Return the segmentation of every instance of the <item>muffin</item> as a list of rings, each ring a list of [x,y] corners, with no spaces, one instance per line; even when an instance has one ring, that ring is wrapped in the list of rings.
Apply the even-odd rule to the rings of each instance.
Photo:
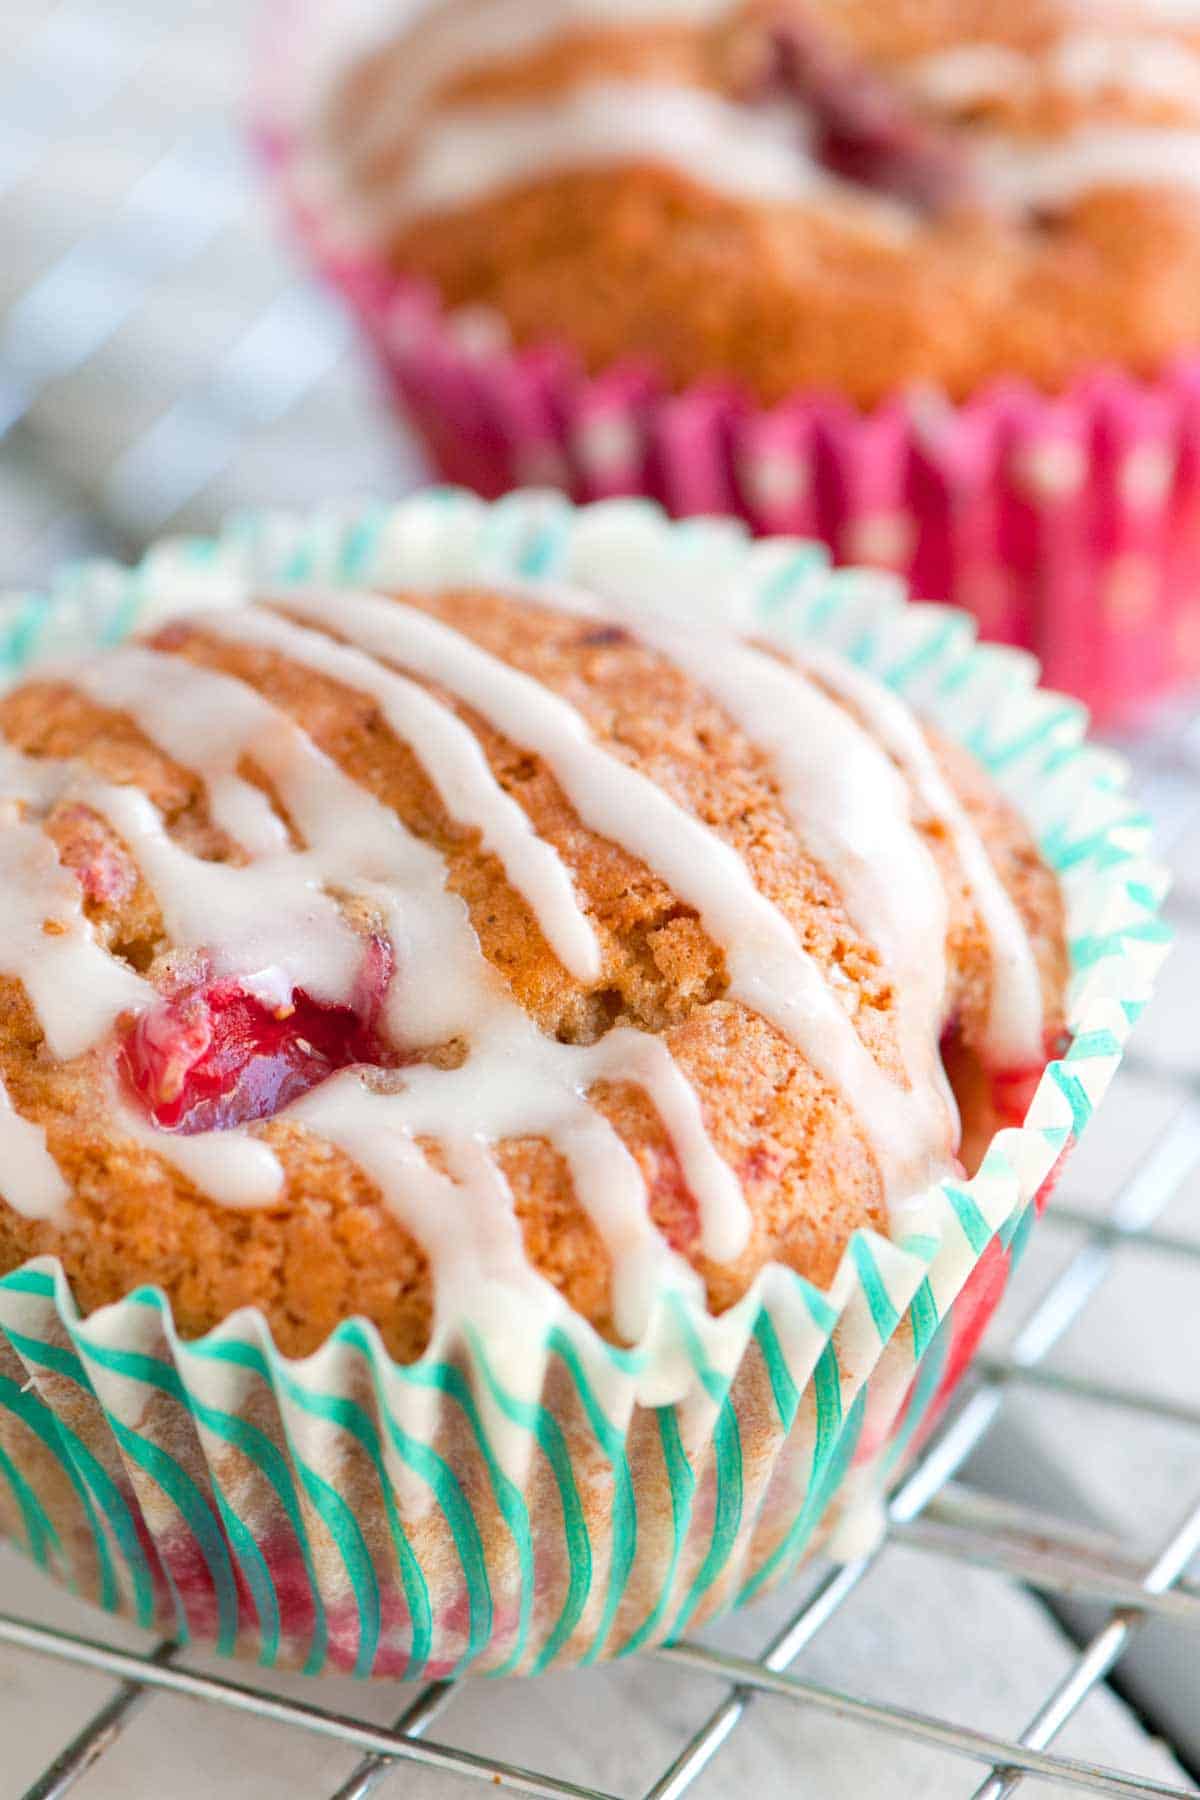
[[[23,1476],[0,1510],[38,1548],[21,1497],[34,1493],[51,1529],[42,1551],[107,1602],[270,1662],[389,1675],[539,1666],[636,1648],[755,1590],[829,1533],[833,1472],[886,1457],[915,1364],[939,1328],[952,1368],[992,1307],[1008,1238],[1068,1134],[1046,1139],[1019,1188],[988,1181],[988,1147],[1016,1139],[1044,1069],[1070,1042],[1065,892],[1027,820],[974,756],[874,676],[813,637],[678,623],[658,596],[639,606],[609,584],[524,583],[463,552],[450,518],[438,557],[394,556],[367,588],[285,578],[278,560],[247,572],[232,603],[180,612],[154,562],[136,581],[146,607],[173,615],[132,643],[30,677],[0,698],[0,1146],[0,1445]],[[956,1354],[952,1301],[965,1281]]]
[[[521,481],[555,479],[579,495],[647,492],[679,512],[733,511],[763,530],[818,532],[844,560],[894,567],[924,596],[968,603],[989,635],[1036,650],[1049,675],[1107,711],[1125,709],[1197,660],[1197,352],[1200,348],[1200,32],[1176,9],[1049,0],[1008,12],[922,0],[899,9],[811,0],[617,6],[450,0],[400,27],[382,6],[376,37],[323,78],[284,138],[288,189],[320,252],[353,294],[441,468],[493,495]]]

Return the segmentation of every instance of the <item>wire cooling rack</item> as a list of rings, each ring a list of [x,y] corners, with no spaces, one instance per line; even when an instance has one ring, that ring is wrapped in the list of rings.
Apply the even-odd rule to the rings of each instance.
[[[4,1548],[0,1555],[0,1800],[286,1793],[300,1800],[463,1799],[482,1785],[561,1800],[714,1800],[755,1784],[762,1796],[1001,1796],[1065,1791],[1139,1796],[1195,1794],[1186,1771],[1200,1766],[1200,1543],[1200,1046],[1184,995],[1200,992],[1200,720],[1180,715],[1136,751],[1144,789],[1182,876],[1174,906],[1181,943],[1166,984],[1074,1170],[1037,1233],[990,1341],[945,1423],[892,1501],[883,1544],[858,1563],[810,1572],[786,1596],[627,1668],[536,1682],[437,1684],[411,1693],[261,1678],[254,1670],[207,1664],[66,1602]],[[230,119],[242,88],[243,0],[4,0],[0,27],[0,578],[38,577],[64,552],[130,550],[164,526],[203,526],[225,506],[399,489],[416,474],[411,454],[381,427],[340,320],[280,254]],[[898,1679],[945,1637],[942,1683]],[[182,1764],[203,1740],[210,1745],[199,1787]],[[201,1740],[192,1702],[213,1726]]]

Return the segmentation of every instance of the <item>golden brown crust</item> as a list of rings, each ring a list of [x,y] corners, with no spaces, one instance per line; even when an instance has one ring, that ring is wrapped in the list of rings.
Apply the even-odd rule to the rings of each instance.
[[[804,389],[833,390],[869,407],[912,385],[933,384],[960,400],[1002,374],[1057,391],[1087,367],[1112,362],[1148,374],[1200,340],[1200,198],[1191,185],[1103,185],[1049,213],[964,210],[913,218],[907,230],[876,231],[860,210],[742,200],[661,165],[633,164],[617,168],[559,169],[448,211],[413,218],[393,228],[385,249],[397,268],[432,282],[450,307],[494,309],[519,344],[565,341],[594,372],[627,357],[649,357],[674,389],[708,378],[733,380],[767,404]],[[909,93],[911,65],[935,52],[978,44],[1033,55],[1030,76],[1010,89],[936,102],[914,87],[908,98],[918,114],[972,142],[1054,140],[1079,127],[1200,127],[1200,102],[1178,84],[1120,88],[1101,80],[1075,85],[1055,70],[1054,49],[1078,33],[1154,36],[1194,49],[1200,38],[1139,22],[1136,8],[1115,6],[1085,15],[1058,0],[1008,10],[917,0],[900,8],[761,0],[704,31],[677,25],[579,31],[510,58],[470,64],[434,88],[436,102],[459,105],[519,101],[561,93],[587,77],[679,82],[739,97],[762,20],[796,17]],[[334,149],[405,57],[403,44],[359,70],[335,100],[325,127]],[[376,197],[396,184],[409,151],[401,138],[354,169],[352,185]]]
[[[780,1258],[818,1282],[828,1282],[850,1232],[864,1223],[886,1230],[880,1178],[851,1100],[836,1094],[773,1027],[727,995],[724,960],[691,911],[643,863],[583,825],[545,764],[462,708],[498,778],[564,860],[603,949],[603,973],[587,988],[561,966],[496,859],[450,818],[412,751],[389,731],[375,703],[310,669],[204,631],[203,621],[162,632],[158,647],[245,680],[295,717],[329,756],[446,857],[448,885],[464,898],[484,952],[543,1030],[567,1041],[590,1042],[618,1023],[660,1033],[699,1095],[712,1142],[743,1181],[752,1217],[751,1241],[735,1264],[707,1263],[698,1249],[696,1211],[664,1130],[640,1088],[618,1081],[596,1087],[593,1098],[643,1168],[658,1228],[701,1271],[714,1309],[732,1304],[767,1260]],[[427,1339],[433,1301],[427,1258],[351,1159],[283,1116],[259,1126],[286,1172],[281,1198],[265,1211],[230,1211],[203,1197],[175,1168],[115,1129],[109,1113],[111,1045],[64,1065],[52,1060],[18,983],[0,979],[0,1071],[18,1113],[41,1124],[74,1196],[62,1221],[39,1224],[0,1204],[0,1269],[46,1250],[60,1255],[85,1310],[151,1281],[166,1290],[184,1335],[202,1333],[239,1305],[260,1305],[286,1352],[311,1351],[340,1319],[359,1313],[375,1321],[396,1356],[416,1356]],[[734,847],[845,996],[864,1042],[882,1066],[896,1073],[895,1000],[873,949],[853,929],[836,887],[806,852],[784,812],[771,763],[694,683],[626,633],[490,593],[409,598],[572,702],[607,749],[650,777]],[[162,809],[169,831],[197,855],[224,858],[238,854],[211,820],[202,781],[157,751],[128,720],[58,682],[31,683],[0,701],[0,733],[29,756],[75,755],[113,781],[135,783]],[[556,1151],[538,1139],[518,1139],[498,1147],[530,1259],[601,1332],[614,1333],[606,1256]],[[942,746],[939,753],[1027,923],[1042,968],[1049,1020],[1060,1021],[1065,958],[1060,896],[1021,823],[970,761]],[[925,832],[945,876],[951,914],[949,1018],[967,1046],[977,1041],[991,979],[987,942],[946,843]],[[157,902],[135,870],[85,901],[101,941],[161,982],[172,961]],[[47,821],[64,863],[79,869],[95,856],[98,834],[117,862],[130,860],[109,829],[73,807]]]

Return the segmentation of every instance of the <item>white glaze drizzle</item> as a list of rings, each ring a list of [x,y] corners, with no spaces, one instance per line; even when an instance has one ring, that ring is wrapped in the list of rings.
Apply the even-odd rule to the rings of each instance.
[[[337,136],[303,159],[301,185],[319,195],[334,181],[341,227],[353,241],[372,241],[423,215],[451,210],[556,171],[654,162],[708,188],[746,201],[830,210],[843,222],[876,235],[902,239],[916,229],[916,216],[904,205],[830,174],[811,153],[802,108],[740,103],[680,81],[630,76],[581,80],[541,98],[461,104],[437,99],[449,78],[527,53],[578,28],[681,22],[701,30],[733,8],[704,0],[655,5],[652,0],[574,0],[564,7],[537,0],[493,0],[469,11],[442,7],[420,22],[393,54],[384,98],[338,120]],[[895,75],[932,106],[953,108],[987,97],[1032,91],[1042,83],[1091,100],[1110,90],[1188,106],[1200,93],[1200,51],[1153,29],[1183,27],[1200,18],[1189,0],[1164,0],[1150,13],[1103,13],[1040,52],[1028,54],[1000,43],[959,43],[915,59]],[[1200,133],[1177,127],[1123,125],[1109,120],[1034,142],[1000,132],[969,132],[984,187],[1001,204],[1027,209],[1061,206],[1100,186],[1200,186]],[[387,181],[372,182],[371,165],[382,157],[390,167]]]
[[[495,999],[476,1019],[469,1057],[455,1070],[420,1064],[403,1071],[395,1091],[374,1092],[352,1070],[311,1091],[286,1114],[347,1151],[378,1182],[390,1206],[437,1266],[438,1307],[468,1304],[482,1264],[496,1278],[529,1288],[531,1273],[519,1241],[510,1193],[487,1147],[505,1139],[546,1138],[569,1166],[575,1196],[595,1226],[611,1262],[613,1316],[621,1334],[634,1341],[644,1329],[656,1296],[667,1285],[694,1289],[696,1277],[658,1234],[648,1213],[646,1186],[638,1166],[613,1127],[586,1100],[596,1081],[621,1080],[642,1088],[662,1121],[697,1205],[698,1241],[703,1254],[717,1261],[735,1260],[748,1242],[749,1216],[739,1184],[707,1139],[695,1094],[662,1041],[632,1030],[612,1033],[594,1046],[565,1046],[547,1037],[513,1004]],[[446,1157],[451,1179],[440,1176],[420,1149],[420,1138],[436,1141]]]
[[[434,115],[417,142],[407,170],[385,192],[364,203],[363,230],[390,230],[410,216],[453,209],[553,171],[651,162],[674,169],[705,188],[750,201],[831,208],[845,221],[896,238],[914,230],[915,216],[900,204],[827,174],[807,151],[794,109],[735,105],[699,90],[630,81],[593,84],[539,104],[453,109]],[[1200,131],[1179,126],[1142,126],[1107,122],[1079,126],[1058,137],[1028,140],[995,132],[971,132],[970,141],[984,188],[999,202],[1022,208],[1061,206],[1098,187],[1200,186]]]
[[[456,1070],[422,1065],[403,1072],[403,1087],[395,1094],[372,1095],[358,1077],[342,1077],[307,1094],[290,1115],[348,1151],[378,1180],[396,1212],[436,1261],[441,1295],[468,1293],[475,1265],[494,1245],[502,1254],[501,1268],[511,1264],[516,1250],[509,1227],[491,1216],[485,1202],[497,1192],[495,1163],[480,1182],[479,1152],[482,1145],[520,1138],[546,1138],[566,1161],[576,1197],[596,1228],[611,1260],[613,1316],[622,1335],[634,1339],[643,1330],[667,1274],[675,1285],[694,1286],[694,1278],[666,1247],[648,1219],[646,1186],[637,1164],[608,1120],[586,1103],[585,1088],[606,1074],[610,1056],[562,1046],[541,1034],[518,1008],[505,1008],[479,1023],[468,1059]],[[420,1137],[450,1148],[459,1179],[449,1200],[424,1175],[410,1193],[408,1176],[421,1157]],[[665,1046],[647,1038],[658,1074],[675,1068]],[[727,1208],[734,1231],[721,1247],[745,1247],[736,1209]],[[621,1078],[638,1080],[651,1066],[641,1057],[642,1067],[623,1065]],[[373,1133],[380,1133],[391,1168],[370,1146]],[[723,1244],[701,1225],[702,1247]],[[431,1199],[444,1216],[432,1224],[427,1209]]]
[[[1000,45],[960,45],[911,64],[904,73],[911,86],[933,105],[951,107],[982,99],[1032,93],[1044,84],[1092,100],[1108,90],[1188,105],[1200,112],[1200,52],[1170,38],[1086,32],[1068,36],[1039,56],[1025,55]],[[991,130],[970,133],[982,183],[1001,204],[1025,208],[1054,208],[1068,205],[1083,195],[1105,187],[1200,188],[1200,129],[1181,125],[1147,125],[1108,119],[1082,123],[1059,136],[1037,139]]]
[[[485,652],[457,631],[411,607],[375,595],[339,592],[335,597],[305,591],[287,595],[287,613],[328,627],[364,651],[432,680],[481,714],[507,737],[543,758],[584,822],[646,863],[698,914],[710,936],[724,949],[731,995],[765,1017],[793,1042],[836,1091],[853,1094],[891,1190],[911,1192],[926,1186],[935,1160],[928,1127],[919,1116],[927,1100],[887,1077],[860,1039],[844,1003],[802,945],[789,920],[760,892],[742,859],[719,835],[671,799],[658,785],[597,743],[580,713],[537,681]],[[347,654],[341,645],[309,635],[305,643],[278,636],[279,651],[333,674]],[[247,614],[225,614],[215,621],[217,631],[236,638],[247,628]],[[364,658],[376,682],[390,678]]]
[[[24,810],[70,797],[109,819],[155,891],[175,944],[203,948],[245,984],[347,998],[361,947],[333,896],[358,896],[377,906],[398,953],[385,1027],[405,1047],[462,1038],[467,1054],[458,1068],[413,1064],[376,1082],[349,1070],[309,1093],[286,1114],[353,1155],[432,1258],[438,1309],[457,1310],[484,1284],[521,1288],[533,1305],[558,1304],[526,1262],[510,1193],[489,1147],[502,1140],[545,1137],[568,1162],[575,1190],[611,1257],[614,1317],[622,1336],[637,1339],[665,1285],[697,1288],[697,1277],[652,1226],[644,1177],[617,1133],[587,1099],[596,1082],[631,1082],[648,1096],[696,1203],[699,1250],[714,1261],[734,1261],[748,1243],[749,1215],[738,1181],[710,1143],[697,1095],[662,1039],[621,1027],[585,1047],[545,1038],[482,955],[464,904],[446,889],[444,859],[325,756],[299,725],[243,681],[145,649],[127,648],[73,677],[98,700],[126,712],[161,749],[205,778],[213,817],[240,843],[246,862],[208,863],[176,843],[141,790],[107,785],[71,763],[27,760],[4,748],[0,768],[14,817],[0,844],[17,877],[0,888],[0,943],[40,1013],[68,991],[76,1027],[58,1015],[55,1054],[76,1054],[103,1036],[121,1011],[153,1002],[153,990],[100,948],[82,914],[77,884]],[[476,768],[468,767],[465,791],[438,764],[441,744],[468,727],[400,670],[433,682],[546,762],[584,822],[649,864],[698,915],[725,954],[732,994],[773,1021],[854,1105],[875,1140],[891,1203],[899,1206],[948,1167],[949,1127],[936,1056],[936,1014],[944,984],[945,897],[912,822],[908,790],[887,756],[969,844],[973,836],[898,702],[856,692],[841,665],[812,670],[859,709],[882,746],[811,682],[760,649],[646,629],[647,637],[691,671],[774,759],[796,828],[837,882],[859,929],[879,948],[901,991],[903,1046],[915,1050],[919,1011],[928,1036],[906,1086],[885,1076],[786,918],[758,890],[741,860],[719,836],[593,738],[583,717],[557,695],[422,611],[373,594],[296,594],[277,606],[206,615],[205,627],[228,640],[267,649],[370,697],[443,787],[447,808],[492,830]],[[268,1205],[281,1192],[281,1164],[254,1128],[183,1137],[158,1132],[114,1091],[115,1125],[172,1162],[206,1193],[230,1206]],[[548,941],[570,937],[567,912],[583,919],[564,867],[561,881],[527,876],[523,891]],[[19,1203],[33,1210],[61,1202],[24,1120],[0,1125],[23,1146]],[[297,847],[264,793],[237,771],[244,758],[263,772],[302,840]],[[520,828],[505,846],[518,870],[526,867]],[[43,979],[57,947],[70,978]],[[445,1172],[425,1157],[423,1139],[439,1142]],[[47,939],[40,923],[52,911],[67,929]],[[1007,1015],[996,1024],[997,1043],[1017,1041]],[[969,881],[988,879],[959,849]]]
[[[919,96],[933,106],[953,109],[981,101],[1028,96],[1046,87],[1091,100],[1108,91],[1195,106],[1200,103],[1200,55],[1185,44],[1164,36],[1122,35],[1088,31],[1066,36],[1040,54],[1029,54],[1002,44],[974,43],[956,45],[917,59],[903,67],[903,79]]]
[[[943,774],[917,719],[895,694],[842,658],[808,649],[797,658],[834,693],[843,697],[866,721],[872,733],[904,773],[931,820],[940,822],[948,835],[971,898],[988,937],[992,973],[982,1049],[999,1066],[1018,1068],[1038,1064],[1044,1056],[1044,1008],[1039,972],[1027,930],[978,833]]]
[[[812,154],[801,107],[741,104],[701,88],[659,77],[580,78],[566,89],[535,98],[458,103],[438,97],[453,78],[528,54],[579,29],[679,23],[701,32],[735,8],[729,0],[488,0],[483,5],[435,7],[392,46],[382,97],[351,112],[343,106],[327,142],[315,136],[300,166],[299,186],[319,199],[333,184],[339,229],[352,244],[379,241],[415,218],[461,207],[554,172],[648,162],[675,171],[709,190],[751,202],[829,211],[848,227],[901,242],[918,227],[912,209],[830,174]],[[1040,52],[1026,53],[1001,43],[956,43],[903,65],[894,76],[934,107],[958,107],[980,98],[1031,91],[1043,83],[1091,101],[1109,90],[1187,106],[1200,94],[1200,52],[1165,33],[1200,20],[1193,0],[1157,0],[1147,9],[1099,9]],[[1025,210],[1063,207],[1098,187],[1200,187],[1200,132],[1176,127],[1123,125],[1108,121],[1033,142],[998,131],[967,133],[983,188],[1001,206]],[[371,170],[382,159],[389,169],[386,180],[374,180]]]
[[[641,621],[637,630],[706,688],[753,742],[768,753],[779,776],[785,805],[797,834],[840,890],[849,915],[863,936],[878,949],[894,987],[903,1058],[914,1098],[929,1101],[923,1128],[934,1153],[944,1149],[947,1119],[957,1115],[937,1047],[946,991],[947,900],[936,864],[913,824],[910,788],[875,740],[796,668],[746,643],[732,643],[704,630],[660,630]]]
[[[414,22],[394,49],[388,68],[386,104],[348,118],[338,113],[339,149],[360,166],[389,147],[399,134],[409,130],[418,111],[450,80],[495,63],[533,54],[552,42],[581,31],[679,24],[702,29],[729,13],[734,0],[483,0],[483,4],[436,5]]]
[[[254,860],[251,881],[245,866],[197,858],[172,840],[157,809],[138,789],[123,787],[106,790],[85,790],[90,805],[104,816],[122,838],[158,900],[169,939],[179,948],[208,950],[212,975],[235,978],[267,1005],[286,1004],[297,986],[321,1002],[333,1004],[347,1000],[362,959],[362,943],[343,917],[337,901],[321,887],[319,866],[284,849]]]
[[[46,836],[35,816],[63,795],[67,785],[63,766],[24,758],[0,743],[0,807],[11,821],[0,829],[0,972],[21,980],[41,1025],[51,1054],[65,1060],[78,1056],[102,1039],[123,1011],[145,1005],[154,993],[130,968],[109,956],[96,939],[84,912],[79,884],[60,862],[53,842]]]
[[[270,910],[278,904],[276,890],[305,876],[313,888],[393,898],[385,920],[403,967],[387,1001],[388,1032],[403,1046],[430,1045],[479,1033],[488,1020],[504,1019],[515,1058],[527,1065],[534,1047],[542,1046],[541,1081],[580,1095],[595,1079],[624,1077],[645,1088],[673,1139],[689,1186],[713,1203],[702,1209],[709,1255],[727,1259],[744,1240],[744,1211],[725,1168],[708,1145],[694,1094],[657,1038],[617,1030],[589,1050],[544,1041],[484,962],[460,899],[445,891],[442,857],[402,830],[395,816],[345,776],[289,717],[239,680],[137,647],[117,653],[76,677],[81,685],[125,709],[158,745],[183,761],[211,758],[221,780],[242,785],[229,771],[247,755],[275,782],[284,805],[307,841],[305,850],[268,853],[250,868],[207,864],[171,845],[172,861],[154,841],[149,864],[137,855],[160,901],[177,909],[181,921],[171,937],[193,947],[204,942],[202,919],[215,908],[208,898],[197,907],[198,925],[187,931],[185,891],[216,868],[228,889],[222,900],[230,913],[270,917],[269,934],[292,985],[342,1001],[348,997],[357,957],[344,964],[340,988],[323,985],[319,974],[324,942],[335,928],[313,905],[293,955],[279,953],[288,936]],[[291,647],[308,635],[267,614],[238,615],[252,641]],[[143,796],[126,788],[113,799],[93,796],[132,848]],[[378,697],[388,704],[392,677],[384,675]],[[352,676],[365,678],[358,660],[346,652]],[[246,986],[246,961],[243,949],[239,977]],[[425,970],[438,971],[434,981],[420,979]],[[475,1067],[484,1061],[475,1043]],[[358,955],[362,944],[348,931]]]
[[[464,903],[444,889],[445,865],[437,852],[400,827],[396,817],[342,772],[295,722],[247,684],[220,673],[137,647],[117,652],[74,677],[80,685],[120,706],[170,756],[190,766],[214,771],[211,802],[250,786],[232,772],[243,758],[252,759],[269,778],[306,844],[298,853],[268,840],[250,870],[228,866],[222,872],[236,889],[235,908],[247,915],[261,948],[240,929],[240,946],[228,969],[268,997],[273,984],[281,987],[280,952],[284,952],[292,984],[316,993],[328,949],[319,939],[330,926],[331,894],[352,892],[376,905],[402,969],[438,971],[437,981],[401,980],[391,983],[385,1003],[384,1028],[394,1041],[416,1050],[440,1045],[469,1029],[478,1009],[474,946]],[[321,983],[330,1000],[347,1001],[362,952],[361,941],[336,910],[331,932],[339,942],[340,984]],[[298,926],[290,941],[266,912],[271,899],[264,889],[282,877],[311,898],[312,912],[291,907]],[[178,851],[175,870],[180,888],[158,896],[185,911],[191,860]],[[202,920],[191,945],[206,944]]]
[[[48,1148],[44,1129],[16,1112],[4,1082],[0,1079],[0,1197],[25,1218],[46,1219],[56,1216],[69,1197],[69,1187]]]
[[[585,1059],[588,1082],[632,1083],[645,1093],[663,1125],[679,1163],[684,1182],[693,1194],[705,1194],[712,1186],[711,1154],[698,1095],[661,1039],[631,1028],[617,1027],[587,1049]],[[744,1211],[730,1205],[709,1204],[700,1208],[700,1246],[705,1256],[716,1262],[732,1262],[742,1253],[748,1240]]]
[[[1132,0],[1132,6],[1119,6],[1115,9],[1118,16],[1125,17],[1133,16],[1138,23],[1156,23],[1165,26],[1186,29],[1190,27],[1200,27],[1200,0]]]
[[[517,1294],[529,1290],[529,1269],[508,1186],[485,1145],[468,1135],[456,1135],[443,1149],[449,1173],[435,1169],[418,1145],[403,1113],[366,1087],[359,1073],[349,1069],[306,1095],[289,1110],[292,1119],[339,1146],[380,1187],[397,1216],[423,1248],[437,1274],[437,1305],[453,1311],[453,1299],[474,1283],[494,1282]],[[474,1196],[477,1202],[467,1210],[464,1196]]]
[[[647,163],[671,169],[703,187],[741,200],[834,209],[840,218],[876,235],[900,236],[912,229],[912,213],[898,202],[829,173],[809,152],[803,113],[792,104],[740,104],[683,83],[613,78],[589,81],[538,100],[458,106],[433,110],[412,138],[402,169],[376,189],[347,180],[343,202],[361,235],[386,234],[412,218],[464,206],[551,173]]]
[[[270,1206],[280,1198],[284,1185],[284,1170],[269,1144],[249,1130],[237,1129],[188,1135],[157,1129],[127,1097],[111,1072],[106,1095],[106,1107],[117,1133],[140,1144],[144,1149],[172,1165],[206,1197],[232,1210],[256,1210]]]
[[[649,160],[677,168],[719,189],[763,201],[804,200],[832,185],[804,149],[795,111],[787,107],[742,107],[699,89],[634,80],[608,80],[582,85],[540,101],[458,107],[433,113],[416,143],[397,190],[400,209],[411,214],[447,210],[553,170]]]
[[[110,656],[95,675],[82,670],[74,679],[96,699],[133,710],[147,734],[186,766],[212,772],[210,791],[214,817],[251,852],[286,848],[286,833],[259,790],[236,776],[237,763],[245,756],[258,763],[271,781],[285,782],[296,806],[310,808],[307,782],[327,786],[330,766],[302,732],[284,727],[282,717],[244,684],[228,681],[222,690],[223,705],[195,708],[199,682],[182,662],[133,647]],[[591,926],[575,895],[569,874],[553,846],[537,835],[525,813],[497,782],[473,733],[454,713],[413,682],[388,682],[386,710],[389,725],[412,747],[452,818],[479,835],[539,918],[548,941],[569,971],[585,984],[598,979],[602,957]],[[270,642],[271,621],[263,617],[257,642]],[[294,778],[302,764],[305,780]]]
[[[1106,125],[1085,125],[1059,138],[1031,141],[980,134],[974,141],[982,180],[997,200],[1013,207],[1050,209],[1066,206],[1085,194],[1101,189],[1159,187],[1190,190],[1200,188],[1200,129]]]
[[[762,663],[772,661],[748,642],[734,642],[694,623],[683,634],[673,613],[660,626],[641,604],[629,609],[617,594],[602,603],[583,591],[559,585],[552,604],[581,617],[597,618],[615,610],[626,615],[630,629],[692,674],[773,758],[788,787],[789,810],[798,835],[835,874],[851,914],[900,978],[901,995],[913,984],[909,1031],[938,1033],[938,1008],[945,991],[946,898],[938,877],[936,896],[926,886],[933,859],[906,841],[913,828],[907,792],[896,788],[897,773],[951,842],[964,883],[987,935],[993,973],[981,1046],[997,1067],[1024,1068],[1043,1057],[1044,1005],[1040,976],[1027,929],[980,836],[943,773],[917,716],[891,689],[844,657],[813,647],[771,646],[792,673],[763,682]],[[855,716],[831,705],[803,674],[810,675]],[[543,590],[517,586],[530,600],[546,599]],[[923,975],[914,963],[925,963],[926,1005],[919,1004]],[[945,1080],[939,1057],[933,1081]]]
[[[284,846],[252,816],[263,851],[246,865],[206,863],[170,840],[155,809],[138,789],[105,787],[63,763],[38,765],[44,787],[53,781],[113,824],[151,884],[177,947],[210,946],[214,972],[236,974],[244,987],[286,1000],[295,984],[334,1000],[347,998],[361,947],[325,890],[377,899],[402,967],[387,996],[386,1024],[403,1045],[464,1037],[470,1052],[458,1070],[413,1067],[395,1092],[373,1093],[356,1077],[331,1081],[289,1113],[355,1154],[370,1139],[377,1147],[363,1164],[379,1180],[388,1203],[425,1243],[425,1199],[438,1196],[441,1242],[474,1247],[468,1260],[447,1250],[438,1261],[438,1306],[466,1304],[479,1250],[511,1227],[512,1201],[494,1165],[482,1174],[486,1144],[505,1136],[547,1134],[570,1164],[578,1197],[598,1230],[612,1262],[614,1318],[623,1334],[636,1338],[663,1284],[694,1286],[696,1277],[660,1238],[649,1216],[642,1176],[616,1133],[586,1100],[597,1080],[624,1080],[642,1088],[660,1118],[696,1203],[699,1247],[713,1260],[734,1260],[748,1241],[749,1216],[739,1184],[707,1137],[697,1097],[662,1041],[626,1028],[584,1048],[544,1038],[482,956],[463,903],[446,889],[443,859],[330,762],[293,721],[242,681],[144,649],[130,647],[76,674],[79,686],[127,713],[168,755],[211,769],[224,812],[236,821],[252,788],[233,772],[244,755],[261,766],[305,841],[303,850]],[[283,1171],[268,1144],[249,1129],[183,1136],[156,1131],[113,1086],[109,1101],[118,1128],[172,1163],[210,1197],[235,1208],[268,1205],[280,1195]],[[416,1141],[423,1134],[440,1140],[460,1178],[450,1183],[429,1166]],[[263,614],[261,641],[312,635]],[[543,1286],[524,1262],[526,1288],[535,1293]],[[500,1194],[511,1225],[493,1217]],[[256,932],[274,960],[263,968]]]

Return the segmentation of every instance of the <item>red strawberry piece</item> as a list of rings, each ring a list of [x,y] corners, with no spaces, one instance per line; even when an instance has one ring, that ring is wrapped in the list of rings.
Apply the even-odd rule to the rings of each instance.
[[[339,1070],[358,1063],[387,1064],[396,1058],[378,1036],[378,1017],[393,970],[392,946],[383,938],[371,938],[351,1004],[333,1005],[315,1000],[301,989],[294,990],[288,1008],[274,1008],[232,980],[204,980],[175,992],[138,1017],[119,1050],[119,1061],[123,1074],[158,1127],[187,1134],[231,1127],[270,1116]]]
[[[970,156],[961,136],[923,117],[896,85],[835,43],[814,23],[793,15],[770,30],[766,55],[760,63],[758,78],[764,98],[788,97],[798,102],[811,135],[813,153],[822,164],[841,177],[903,201],[930,216],[981,202]]]

